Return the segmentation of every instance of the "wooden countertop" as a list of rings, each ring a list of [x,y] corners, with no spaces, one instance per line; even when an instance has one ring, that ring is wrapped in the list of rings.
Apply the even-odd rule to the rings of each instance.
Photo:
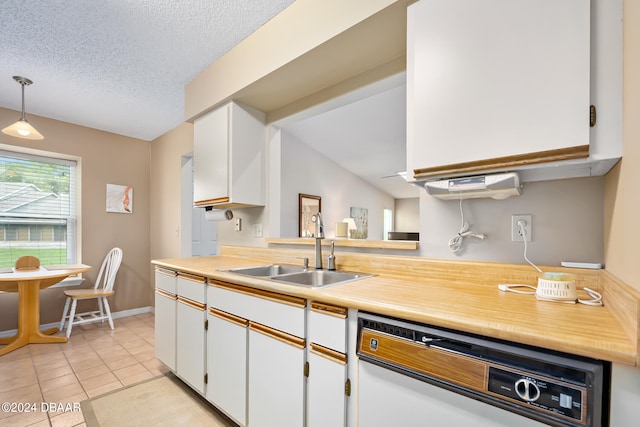
[[[458,330],[535,346],[636,366],[638,357],[636,329],[622,323],[615,312],[616,307],[607,303],[602,307],[536,301],[534,296],[499,291],[495,282],[457,271],[455,278],[443,279],[443,275],[424,275],[417,267],[413,279],[410,272],[405,275],[379,273],[373,277],[337,285],[314,289],[222,271],[237,267],[265,265],[274,262],[300,264],[296,257],[283,257],[280,251],[272,261],[264,254],[247,252],[248,257],[238,257],[232,250],[233,256],[226,255],[211,257],[165,259],[151,261],[156,265],[221,280],[355,309]],[[419,258],[406,258],[398,258],[400,262],[420,262]],[[599,272],[587,272],[587,280],[593,280]],[[469,263],[469,269],[484,265],[482,263]],[[349,258],[349,254],[342,254],[343,259]],[[359,272],[373,272],[359,268]],[[491,269],[491,263],[485,263]],[[514,266],[514,275],[518,266]]]

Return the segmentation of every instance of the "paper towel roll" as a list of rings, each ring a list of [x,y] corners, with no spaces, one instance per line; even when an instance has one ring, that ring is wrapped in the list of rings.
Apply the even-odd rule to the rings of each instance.
[[[217,209],[205,210],[205,219],[209,221],[218,221],[231,220],[233,217],[233,213],[231,210]]]

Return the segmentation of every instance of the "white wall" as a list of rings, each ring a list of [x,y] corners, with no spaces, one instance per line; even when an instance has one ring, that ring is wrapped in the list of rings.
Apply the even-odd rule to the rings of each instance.
[[[280,202],[270,197],[269,205],[280,204],[280,237],[298,237],[298,193],[316,195],[321,197],[323,219],[325,227],[325,236],[329,238],[335,236],[335,223],[350,215],[350,207],[368,208],[369,221],[368,239],[383,240],[383,209],[394,209],[394,199],[338,165],[284,131],[280,135],[280,174],[271,174],[270,177],[280,178]],[[270,189],[278,184],[272,181]],[[274,165],[274,159],[269,163]]]
[[[395,199],[394,224],[394,231],[399,232],[418,232],[420,227],[420,217],[419,213],[420,203],[420,199],[417,197],[415,198]]]
[[[604,206],[604,177],[593,177],[543,182],[525,183],[523,195],[504,200],[480,199],[463,201],[464,216],[474,232],[487,234],[487,240],[466,238],[460,254],[452,254],[448,248],[448,240],[459,231],[461,224],[459,201],[442,201],[423,192],[420,197],[420,256],[438,258],[449,258],[519,263],[524,263],[522,242],[511,242],[511,215],[516,214],[531,214],[533,222],[532,242],[528,246],[528,256],[535,264],[556,265],[562,261],[603,262]]]

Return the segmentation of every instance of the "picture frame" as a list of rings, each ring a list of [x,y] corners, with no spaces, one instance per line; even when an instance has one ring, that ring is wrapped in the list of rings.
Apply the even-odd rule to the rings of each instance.
[[[321,212],[321,197],[307,194],[299,193],[299,230],[298,237],[307,238],[316,236],[316,229],[315,224],[311,219],[314,214]]]
[[[117,213],[132,214],[133,210],[133,188],[129,185],[123,185],[107,184],[106,189],[106,212]]]

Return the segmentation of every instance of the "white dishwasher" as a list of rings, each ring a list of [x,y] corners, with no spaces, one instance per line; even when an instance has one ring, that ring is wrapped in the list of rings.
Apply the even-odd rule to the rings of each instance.
[[[358,313],[358,427],[467,426],[489,427],[560,426],[580,426],[591,427],[608,425],[609,390],[611,366],[606,362],[558,353],[367,313]]]

